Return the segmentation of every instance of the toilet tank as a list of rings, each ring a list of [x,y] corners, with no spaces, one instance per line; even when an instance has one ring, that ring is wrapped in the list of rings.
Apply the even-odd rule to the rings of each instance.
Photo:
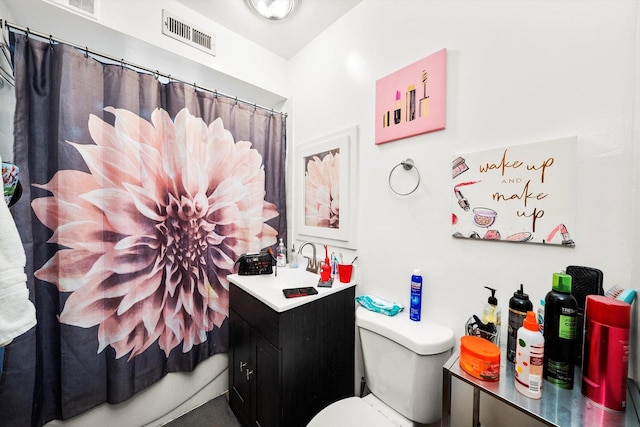
[[[454,335],[452,330],[444,326],[425,319],[417,322],[410,320],[407,312],[403,311],[392,317],[370,311],[359,306],[356,311],[356,319],[361,341],[366,384],[373,395],[413,422],[427,424],[441,419],[442,384],[442,368],[451,355],[454,344]]]

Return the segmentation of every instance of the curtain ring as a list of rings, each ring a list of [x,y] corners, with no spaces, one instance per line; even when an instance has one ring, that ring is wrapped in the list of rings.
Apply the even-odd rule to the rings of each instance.
[[[120,64],[123,69],[124,69],[125,65],[124,63],[124,59],[122,57],[121,62]]]
[[[159,76],[160,74],[158,70],[155,70],[154,77],[157,81],[159,78]]]
[[[50,49],[53,49],[54,47],[54,43],[52,34],[51,36],[50,34],[49,39]]]
[[[194,82],[193,84],[194,92],[197,92],[197,84]]]
[[[236,95],[235,100],[235,105],[239,104],[238,103],[238,99]]]
[[[218,93],[217,89],[215,90],[214,91],[214,96],[216,100],[218,97]]]
[[[421,176],[419,171],[415,165],[412,159],[408,158],[406,160],[401,162],[392,168],[389,174],[388,180],[391,190],[396,194],[402,196],[406,196],[411,194],[416,191],[419,185],[421,180]],[[418,178],[416,183],[414,187],[409,191],[405,193],[398,192],[393,186],[391,182],[392,175],[400,165],[404,170],[409,171],[415,169]]]
[[[85,58],[88,58],[89,57],[89,53],[88,46],[86,46],[85,49],[85,55],[84,53]]]

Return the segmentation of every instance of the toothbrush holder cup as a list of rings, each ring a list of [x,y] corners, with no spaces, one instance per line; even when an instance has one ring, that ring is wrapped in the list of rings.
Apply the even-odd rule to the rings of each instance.
[[[341,283],[349,283],[351,280],[352,275],[353,271],[353,264],[338,264],[338,269],[339,279]]]

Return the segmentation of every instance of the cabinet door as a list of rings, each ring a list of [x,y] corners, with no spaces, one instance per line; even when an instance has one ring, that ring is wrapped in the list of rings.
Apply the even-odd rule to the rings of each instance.
[[[280,381],[281,363],[280,351],[261,335],[256,333],[256,343],[255,352],[256,368],[255,372],[256,378],[256,425],[263,427],[277,427],[282,425],[281,421],[281,407],[280,403],[281,395]]]
[[[241,424],[245,426],[254,425],[255,414],[254,410],[255,386],[254,376],[255,374],[255,361],[253,356],[254,352],[255,344],[254,332],[248,323],[233,310],[230,310],[229,317],[229,350],[230,354],[229,367],[229,383],[231,390],[229,397],[230,406]]]

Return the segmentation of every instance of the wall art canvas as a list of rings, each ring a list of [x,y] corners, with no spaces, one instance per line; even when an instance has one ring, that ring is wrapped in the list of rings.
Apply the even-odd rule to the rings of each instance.
[[[358,127],[351,127],[296,147],[296,201],[297,236],[301,240],[309,240],[349,248],[355,248],[355,222],[356,194]]]
[[[576,199],[575,161],[577,136],[521,145],[516,145],[456,156],[452,162],[452,217],[453,237],[497,241],[537,243],[575,247]]]
[[[297,178],[295,182],[296,200],[295,213],[297,228],[297,235],[300,240],[309,240],[349,248],[355,248],[355,223],[354,218],[356,205],[355,192],[357,165],[358,128],[354,126],[331,134],[296,147],[295,168]]]
[[[445,129],[446,107],[446,48],[441,50],[378,80],[376,86],[375,144],[380,144],[424,133]]]

